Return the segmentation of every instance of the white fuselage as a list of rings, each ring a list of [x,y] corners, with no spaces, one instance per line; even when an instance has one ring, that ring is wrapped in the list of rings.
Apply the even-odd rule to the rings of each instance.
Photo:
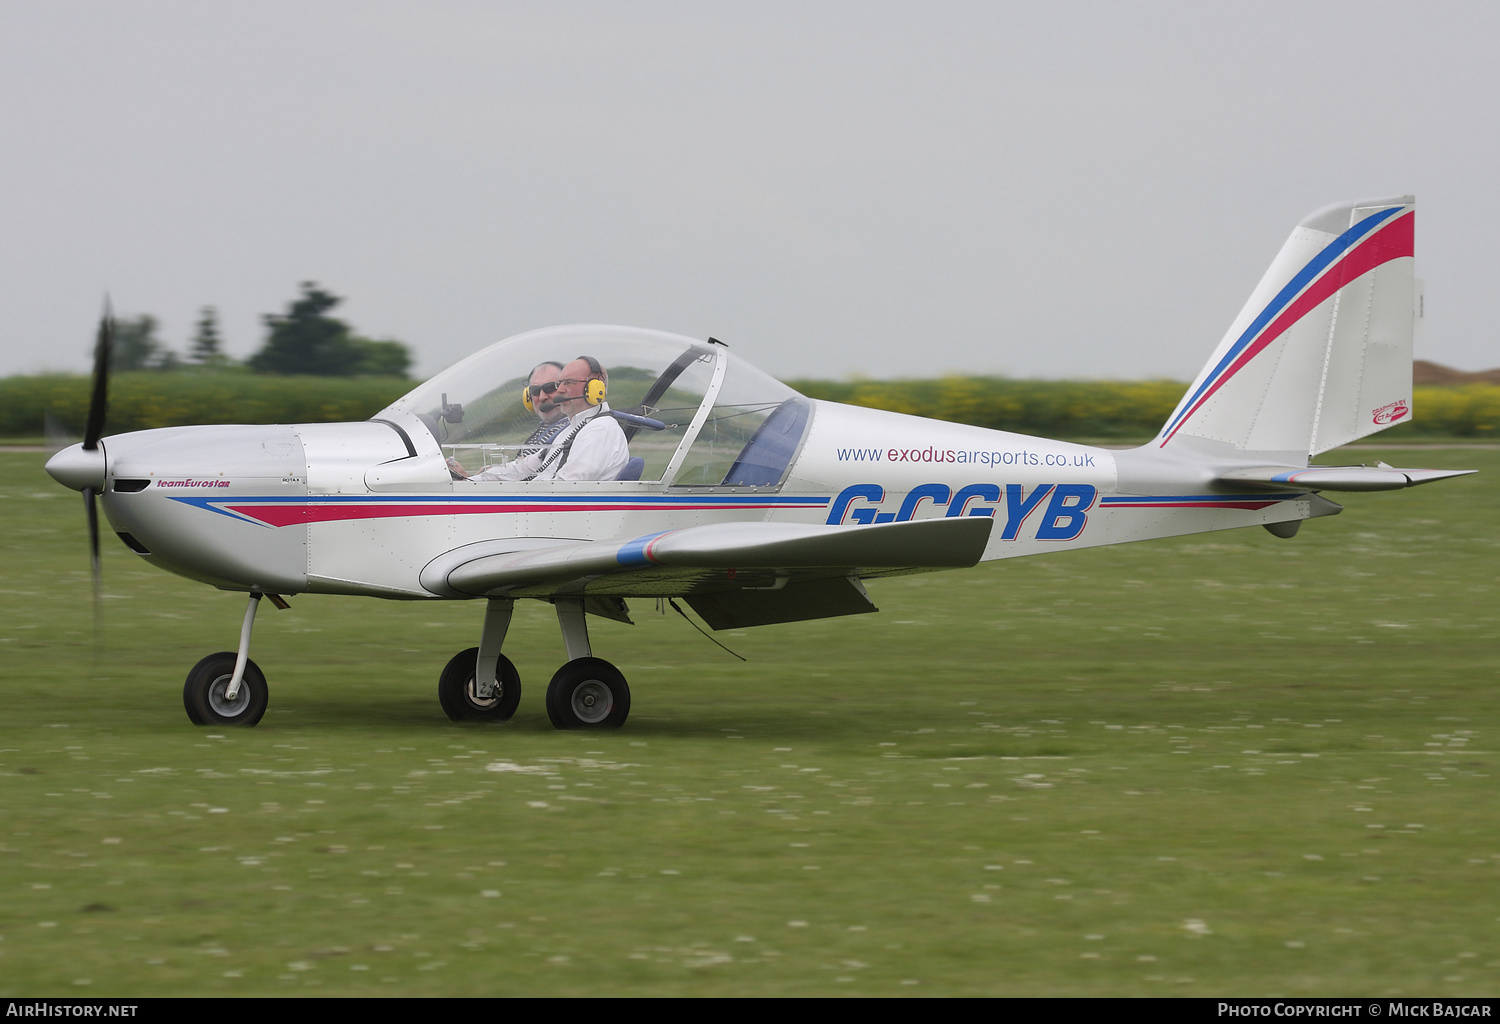
[[[424,565],[466,544],[514,539],[519,547],[555,542],[619,539],[702,525],[741,521],[860,525],[959,515],[993,515],[996,522],[983,558],[990,559],[1307,518],[1338,508],[1306,492],[1247,495],[1212,486],[1201,468],[1185,463],[1180,471],[1156,457],[1137,470],[1130,453],[818,401],[800,448],[780,487],[674,486],[670,480],[509,483],[451,479],[437,441],[417,422],[181,427],[116,435],[105,440],[110,479],[103,498],[109,521],[144,558],[168,570],[227,589],[287,593],[339,593],[417,599],[437,596],[420,582]]]

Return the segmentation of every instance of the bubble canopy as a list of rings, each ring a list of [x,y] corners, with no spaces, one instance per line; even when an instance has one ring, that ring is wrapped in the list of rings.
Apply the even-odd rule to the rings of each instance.
[[[682,486],[779,487],[805,433],[813,405],[790,388],[732,355],[724,345],[651,330],[616,326],[567,326],[531,331],[491,345],[434,376],[376,415],[376,419],[421,423],[436,439],[446,455],[474,475],[535,449],[535,435],[551,405],[543,392],[527,408],[527,389],[536,371],[538,382],[558,379],[558,367],[581,357],[593,357],[603,369],[608,384],[603,408],[620,413],[633,464],[622,479]],[[505,488],[544,486],[553,481],[490,483]],[[487,486],[475,480],[461,486]]]

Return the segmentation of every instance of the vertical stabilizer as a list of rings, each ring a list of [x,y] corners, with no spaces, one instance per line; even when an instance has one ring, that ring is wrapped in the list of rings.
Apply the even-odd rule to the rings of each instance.
[[[1213,448],[1300,460],[1411,418],[1411,369],[1414,316],[1413,242],[1414,198],[1409,196],[1332,205],[1309,216],[1294,230],[1238,317],[1159,435],[1157,447],[1192,445],[1192,439],[1213,442]]]

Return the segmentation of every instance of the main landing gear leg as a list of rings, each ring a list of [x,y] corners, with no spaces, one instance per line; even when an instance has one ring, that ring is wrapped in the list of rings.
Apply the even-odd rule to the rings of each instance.
[[[478,648],[475,675],[476,683],[475,690],[477,698],[488,699],[495,698],[502,687],[495,674],[501,656],[501,649],[512,617],[514,602],[510,599],[488,599],[480,644]]]
[[[592,656],[582,598],[559,598],[554,601],[569,661],[560,668],[549,683],[546,700],[549,719],[557,729],[584,729],[617,728],[625,722],[630,706],[630,690],[623,675],[610,663]]]
[[[500,652],[511,619],[514,601],[509,598],[488,599],[480,646],[462,651],[453,657],[443,671],[439,684],[440,703],[448,717],[454,721],[502,721],[510,719],[517,709],[521,695],[520,677],[513,663]]]
[[[572,660],[591,657],[591,650],[582,599],[557,599],[554,603],[568,658]]]
[[[203,659],[188,673],[183,692],[184,707],[190,720],[196,725],[255,725],[264,714],[268,703],[268,689],[263,673],[248,656],[250,640],[261,593],[250,593],[237,652],[219,652]]]

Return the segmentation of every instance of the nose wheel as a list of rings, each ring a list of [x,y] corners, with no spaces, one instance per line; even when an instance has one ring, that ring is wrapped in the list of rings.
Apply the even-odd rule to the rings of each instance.
[[[557,729],[608,729],[622,726],[629,713],[631,697],[628,685],[623,675],[609,662],[593,657],[582,657],[568,662],[555,674],[548,686],[546,701],[548,716]]]
[[[184,686],[183,699],[187,715],[194,724],[202,726],[255,726],[263,716],[268,704],[268,687],[263,673],[255,663],[247,658],[240,686],[231,697],[230,690],[238,657],[236,652],[220,652],[204,658],[189,672]]]

